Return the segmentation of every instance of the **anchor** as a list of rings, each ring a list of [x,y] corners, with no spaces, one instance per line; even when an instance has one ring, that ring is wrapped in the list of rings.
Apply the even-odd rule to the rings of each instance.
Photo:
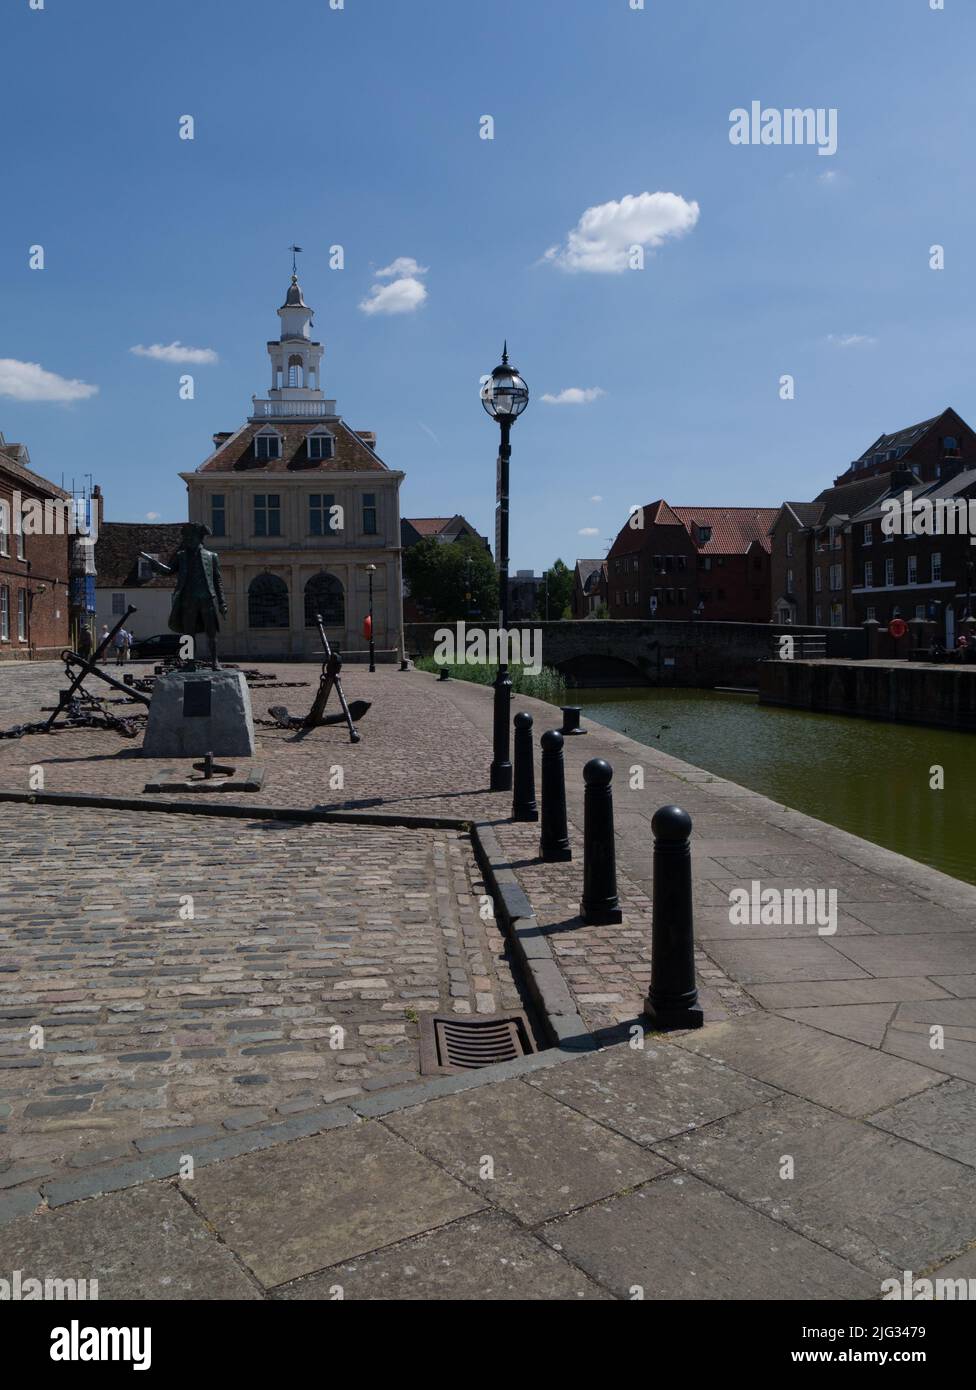
[[[344,723],[348,726],[351,743],[358,743],[362,738],[354,723],[365,716],[371,706],[371,702],[356,700],[349,706],[342,690],[341,679],[342,657],[337,653],[332,652],[324,627],[322,616],[316,613],[316,620],[325,658],[322,664],[319,686],[310,711],[304,718],[290,715],[284,706],[274,706],[269,709],[269,714],[277,725],[285,729],[307,731],[317,727]],[[334,687],[343,712],[325,716],[324,710]]]

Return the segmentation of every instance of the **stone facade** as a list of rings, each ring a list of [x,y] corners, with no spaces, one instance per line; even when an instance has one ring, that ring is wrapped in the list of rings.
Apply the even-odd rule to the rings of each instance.
[[[222,623],[221,654],[261,660],[318,658],[322,651],[314,614],[321,611],[330,640],[349,660],[365,655],[364,623],[369,611],[370,565],[373,569],[373,629],[377,661],[399,660],[402,637],[402,592],[399,491],[404,474],[390,469],[377,454],[372,432],[352,430],[319,388],[322,347],[309,337],[312,310],[305,305],[295,276],[280,315],[282,337],[268,344],[273,384],[266,399],[255,399],[247,423],[235,432],[214,435],[215,450],[195,472],[181,474],[187,484],[189,520],[206,524],[213,533],[206,545],[219,553],[229,613]]]

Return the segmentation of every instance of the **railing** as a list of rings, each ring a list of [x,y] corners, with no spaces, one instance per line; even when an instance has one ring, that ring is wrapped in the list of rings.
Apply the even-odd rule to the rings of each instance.
[[[299,418],[335,416],[335,400],[310,401],[306,400],[290,400],[276,401],[255,399],[253,403],[254,407],[251,418]]]

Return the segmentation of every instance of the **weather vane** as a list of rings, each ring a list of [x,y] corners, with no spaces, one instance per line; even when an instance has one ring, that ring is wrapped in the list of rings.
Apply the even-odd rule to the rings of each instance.
[[[297,266],[296,255],[302,252],[303,248],[297,245],[291,245],[288,249],[292,252],[293,256],[293,271],[292,269],[293,276],[297,276]]]

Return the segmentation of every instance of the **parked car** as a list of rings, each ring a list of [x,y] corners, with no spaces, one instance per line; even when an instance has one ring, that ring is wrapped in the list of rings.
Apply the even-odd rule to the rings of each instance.
[[[150,659],[171,658],[178,655],[181,637],[178,633],[167,632],[167,633],[136,639],[131,647],[130,654],[134,659]]]

